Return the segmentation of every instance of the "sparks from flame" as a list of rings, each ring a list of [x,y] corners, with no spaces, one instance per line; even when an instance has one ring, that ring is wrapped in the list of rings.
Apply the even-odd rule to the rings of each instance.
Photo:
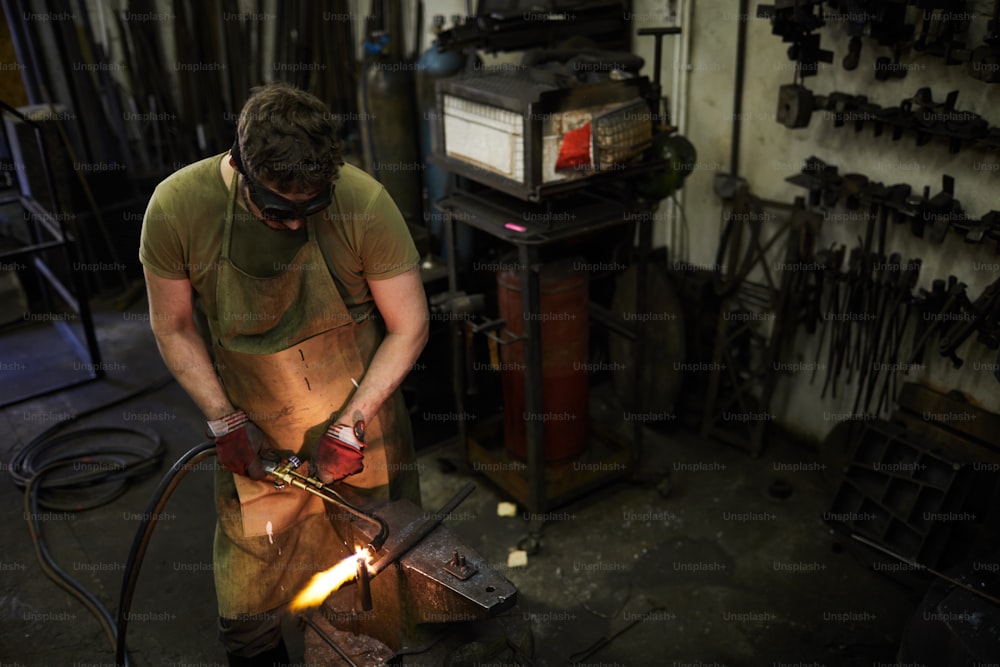
[[[306,608],[320,605],[331,594],[348,582],[356,578],[357,574],[357,566],[360,559],[364,562],[370,573],[374,574],[372,567],[372,555],[368,548],[356,547],[356,554],[349,556],[329,569],[315,574],[303,590],[295,597],[290,606],[291,611],[296,612]]]

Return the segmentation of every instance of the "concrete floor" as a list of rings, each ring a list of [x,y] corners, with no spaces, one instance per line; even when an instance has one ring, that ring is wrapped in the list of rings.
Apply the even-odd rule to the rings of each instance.
[[[868,665],[893,662],[900,636],[920,597],[872,568],[866,554],[830,531],[821,519],[833,496],[815,465],[817,453],[772,439],[756,461],[739,450],[680,431],[648,432],[641,470],[630,480],[609,485],[550,513],[542,533],[541,547],[522,568],[507,568],[507,557],[528,531],[526,517],[498,518],[495,507],[506,496],[468,468],[457,444],[419,442],[424,508],[437,508],[469,479],[478,488],[446,525],[518,587],[519,605],[505,617],[507,625],[531,628],[534,665],[558,666],[616,628],[635,622],[624,633],[579,663],[585,665]],[[164,511],[146,557],[127,636],[136,665],[223,665],[226,658],[216,641],[211,546],[214,522],[209,461],[185,479]],[[168,450],[162,467],[104,507],[84,512],[46,512],[43,537],[57,562],[112,610],[116,608],[126,556],[148,499],[169,465],[200,440],[204,422],[180,388],[171,382],[157,392],[82,419],[78,426],[127,424],[159,432]],[[5,535],[0,571],[0,657],[3,665],[114,665],[110,642],[85,608],[45,577],[34,555],[18,487],[9,481],[0,485],[0,506]],[[148,329],[142,301],[121,314],[108,304],[97,307],[98,332],[108,378],[3,409],[0,422],[8,434],[0,453],[5,471],[14,452],[54,422],[119,397],[167,375]],[[59,354],[42,327],[21,327],[26,356],[5,360],[3,380],[7,392],[36,375],[43,355]],[[779,478],[791,489],[785,500],[775,499],[767,490]],[[462,664],[518,664],[509,653]],[[293,658],[302,660],[302,637],[292,637]],[[442,664],[418,656],[409,656],[403,664]]]

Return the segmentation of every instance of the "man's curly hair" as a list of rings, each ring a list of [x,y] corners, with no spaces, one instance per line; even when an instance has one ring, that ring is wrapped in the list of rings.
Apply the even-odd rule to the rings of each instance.
[[[250,176],[255,180],[267,182],[279,192],[298,194],[315,192],[325,187],[335,179],[343,162],[337,124],[327,105],[313,95],[284,82],[276,82],[254,88],[239,115],[237,129],[240,155]]]

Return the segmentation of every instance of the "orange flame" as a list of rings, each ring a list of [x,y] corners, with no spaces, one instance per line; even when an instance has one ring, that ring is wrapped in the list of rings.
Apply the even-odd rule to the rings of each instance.
[[[320,605],[331,594],[348,582],[356,578],[357,574],[357,566],[360,559],[372,573],[371,562],[372,555],[367,548],[356,547],[356,554],[344,559],[328,570],[315,574],[307,585],[295,598],[290,605],[291,611],[296,612],[306,608]]]

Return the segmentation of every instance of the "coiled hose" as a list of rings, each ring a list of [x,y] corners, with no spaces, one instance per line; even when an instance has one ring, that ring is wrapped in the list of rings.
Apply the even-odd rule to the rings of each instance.
[[[24,517],[28,525],[36,556],[46,576],[79,601],[96,617],[113,646],[118,642],[118,632],[113,616],[95,596],[60,567],[49,552],[43,536],[40,510],[81,511],[105,505],[123,494],[131,482],[150,474],[160,467],[165,448],[158,434],[147,429],[117,426],[92,427],[60,434],[69,425],[83,418],[164,387],[173,378],[167,377],[120,398],[59,421],[34,438],[16,453],[10,465],[10,474],[15,484],[24,490]],[[138,438],[143,444],[130,443],[128,447],[107,442],[110,437],[123,435]],[[81,448],[79,441],[100,438],[100,444],[90,443]],[[123,652],[120,664],[130,665],[129,656]]]
[[[154,472],[161,464],[165,449],[158,434],[150,430],[116,426],[86,428],[60,435],[56,434],[72,422],[159,389],[173,380],[167,377],[133,393],[58,422],[31,441],[15,455],[9,470],[16,485],[25,489],[24,502],[25,515],[37,557],[45,574],[84,605],[99,622],[114,647],[117,667],[132,667],[126,645],[126,636],[131,606],[142,562],[157,521],[173,492],[195,464],[216,454],[214,441],[208,440],[195,446],[180,457],[162,479],[149,501],[133,540],[125,566],[117,613],[115,618],[94,595],[60,568],[49,553],[42,535],[39,508],[78,511],[95,508],[113,501],[126,491],[131,481]],[[149,441],[152,445],[144,448],[131,445],[127,448],[111,444],[89,445],[86,451],[75,451],[71,445],[79,440],[111,435],[133,435]],[[328,487],[327,492],[352,513],[379,526],[379,531],[371,544],[373,552],[380,548],[388,535],[388,527],[384,520],[353,505]],[[77,473],[48,479],[54,472],[68,468]]]

